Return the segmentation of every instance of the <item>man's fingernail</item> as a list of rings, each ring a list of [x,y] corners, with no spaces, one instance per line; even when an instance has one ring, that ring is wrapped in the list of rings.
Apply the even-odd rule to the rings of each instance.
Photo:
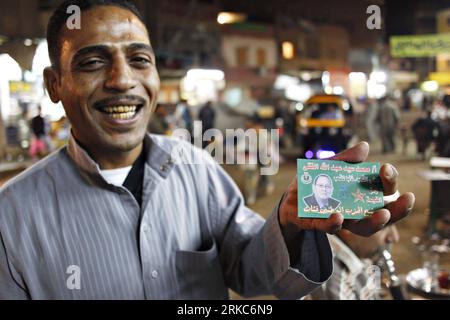
[[[391,165],[392,170],[394,171],[394,175],[396,176],[400,175],[399,174],[395,166]]]
[[[385,171],[386,175],[388,178],[392,178],[394,175],[394,173],[393,166],[389,164],[389,165],[386,166],[386,170]]]

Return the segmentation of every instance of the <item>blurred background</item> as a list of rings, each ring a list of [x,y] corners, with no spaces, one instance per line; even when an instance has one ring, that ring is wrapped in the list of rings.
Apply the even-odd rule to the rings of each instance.
[[[450,178],[450,4],[447,0],[396,1],[392,0],[295,1],[199,0],[132,0],[144,16],[155,51],[161,83],[158,107],[149,125],[149,132],[168,135],[178,128],[192,130],[195,119],[218,129],[251,128],[276,130],[280,143],[277,159],[281,168],[276,176],[260,176],[258,168],[250,165],[224,165],[240,187],[250,207],[266,218],[296,174],[296,158],[325,158],[362,140],[370,141],[371,147],[370,161],[391,162],[400,172],[400,191],[413,191],[418,199],[412,215],[398,224],[399,242],[389,246],[398,276],[413,298],[449,298]],[[46,26],[52,11],[61,1],[55,0],[6,0],[0,2],[0,185],[66,143],[71,130],[62,106],[53,104],[43,88],[42,70],[50,64],[45,37]],[[393,280],[385,266],[386,284]],[[427,285],[424,278],[432,278]]]

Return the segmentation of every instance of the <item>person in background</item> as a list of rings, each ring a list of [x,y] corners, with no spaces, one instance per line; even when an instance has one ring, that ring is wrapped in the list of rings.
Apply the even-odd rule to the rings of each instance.
[[[399,235],[395,226],[388,226],[368,238],[355,235],[345,230],[341,230],[335,235],[330,235],[329,239],[334,256],[334,271],[330,279],[323,285],[311,293],[312,300],[375,300],[380,299],[380,279],[379,275],[374,268],[374,260],[381,250],[399,241]]]
[[[199,114],[199,119],[202,121],[203,133],[209,129],[213,128],[214,126],[215,116],[215,112],[212,106],[212,105],[211,101],[209,101],[200,109]]]
[[[375,99],[369,99],[367,106],[366,113],[366,124],[368,140],[369,142],[373,142],[377,140],[379,131],[379,127],[377,121],[377,117],[379,108],[379,104],[377,100]]]
[[[407,150],[409,141],[409,129],[407,125],[405,124],[401,124],[400,127],[400,134],[402,146],[402,154],[405,155],[407,154]]]
[[[441,121],[445,121],[448,117],[448,111],[442,100],[436,100],[433,105],[432,110],[432,118],[439,122]]]
[[[395,142],[396,130],[400,120],[400,113],[395,99],[391,97],[380,99],[380,107],[379,107],[377,119],[380,126],[380,134],[382,142],[382,149],[383,153],[390,153],[395,151],[396,146]]]
[[[407,91],[406,90],[403,94],[403,98],[402,103],[403,101],[403,105],[402,107],[403,111],[407,112],[411,110],[411,104],[412,104],[410,96],[409,96]]]
[[[38,115],[32,118],[30,127],[32,131],[33,135],[31,139],[30,148],[29,152],[32,159],[35,161],[41,158],[45,155],[47,151],[46,140],[46,127],[47,127],[45,118],[42,115],[42,109],[40,105],[38,108]]]
[[[342,113],[339,111],[337,106],[332,104],[330,104],[326,106],[326,110],[318,117],[321,119],[330,120],[334,120],[341,119],[342,117]]]
[[[415,138],[417,146],[417,152],[422,161],[426,159],[426,153],[432,143],[438,135],[438,123],[432,119],[432,111],[427,111],[425,116],[418,119],[414,122],[411,128]]]
[[[443,120],[438,123],[439,130],[438,136],[436,140],[436,146],[435,150],[437,154],[441,157],[450,157],[450,117],[445,120]]]
[[[190,112],[187,100],[182,98],[176,106],[175,113],[175,120],[178,128],[182,128],[187,129],[192,135],[192,126],[193,124],[191,112]]]
[[[280,160],[278,148],[274,144],[273,138],[264,128],[262,123],[256,116],[246,121],[246,130],[255,130],[257,138],[257,140],[249,140],[244,137],[237,141],[236,149],[239,156],[243,156],[245,159],[245,163],[240,165],[244,174],[243,185],[243,191],[246,202],[249,205],[253,205],[260,193],[266,196],[271,195],[275,188],[272,176],[261,174],[261,168],[272,165],[274,163],[262,163],[262,159],[260,155],[270,155],[271,161],[279,163]]]
[[[215,112],[212,106],[212,102],[208,101],[200,110],[198,116],[200,121],[202,121],[202,137],[206,131],[210,129],[214,128],[215,116]],[[210,143],[208,141],[203,141],[203,147],[205,147]]]

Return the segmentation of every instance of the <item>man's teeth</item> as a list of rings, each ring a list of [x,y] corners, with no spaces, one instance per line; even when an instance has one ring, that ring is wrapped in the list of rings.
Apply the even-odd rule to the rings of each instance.
[[[137,106],[116,106],[112,107],[106,107],[102,109],[108,113],[126,113],[135,112],[137,108]]]
[[[105,112],[111,117],[114,119],[119,119],[121,120],[133,118],[136,114],[137,110],[137,106],[116,106],[112,107],[104,107],[103,110]]]
[[[136,113],[136,111],[132,112],[124,113],[115,113],[109,114],[109,116],[115,119],[129,119],[133,117]]]

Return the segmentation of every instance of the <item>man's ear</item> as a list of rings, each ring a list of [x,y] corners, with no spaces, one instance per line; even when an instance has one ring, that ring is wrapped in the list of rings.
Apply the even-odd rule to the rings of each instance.
[[[44,78],[45,86],[49,94],[49,96],[53,103],[58,103],[60,100],[59,92],[58,88],[59,80],[59,74],[55,69],[51,67],[48,67],[44,69]]]

